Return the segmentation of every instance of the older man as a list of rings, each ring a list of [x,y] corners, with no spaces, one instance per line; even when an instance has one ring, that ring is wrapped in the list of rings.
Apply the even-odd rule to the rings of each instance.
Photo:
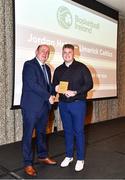
[[[36,171],[33,166],[33,162],[32,141],[32,134],[35,127],[36,130],[36,139],[37,151],[38,161],[41,162],[48,164],[56,164],[56,162],[48,157],[48,153],[46,145],[46,128],[48,120],[49,111],[51,106],[52,103],[53,105],[53,96],[51,96],[51,74],[49,66],[45,64],[49,56],[50,50],[49,46],[45,45],[39,45],[37,49],[36,50],[36,56],[34,59],[27,61],[24,63],[23,72],[23,86],[22,91],[21,104],[23,120],[23,136],[22,140],[23,144],[23,150],[24,166],[24,170],[28,175],[32,176],[36,176]]]

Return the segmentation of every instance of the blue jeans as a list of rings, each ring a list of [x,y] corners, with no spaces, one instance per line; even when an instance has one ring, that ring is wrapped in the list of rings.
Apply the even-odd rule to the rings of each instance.
[[[76,141],[76,144],[77,160],[84,160],[85,154],[85,140],[84,129],[84,125],[86,113],[86,100],[82,101],[83,100],[77,100],[75,101],[70,103],[64,102],[59,102],[59,109],[62,122],[65,136],[66,152],[66,156],[69,157],[73,157],[74,139],[75,137]]]

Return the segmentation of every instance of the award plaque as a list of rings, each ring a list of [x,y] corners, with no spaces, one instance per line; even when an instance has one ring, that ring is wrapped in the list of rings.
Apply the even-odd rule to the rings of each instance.
[[[59,86],[58,93],[64,94],[68,89],[68,85],[70,83],[66,81],[60,81]]]

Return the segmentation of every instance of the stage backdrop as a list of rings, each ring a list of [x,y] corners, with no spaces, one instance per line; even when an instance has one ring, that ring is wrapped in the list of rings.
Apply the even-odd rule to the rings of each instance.
[[[20,102],[21,93],[22,87],[22,71],[23,65],[25,61],[31,59],[35,56],[34,52],[39,44],[49,44],[51,48],[51,52],[50,57],[47,63],[48,63],[51,68],[53,74],[54,69],[62,63],[63,61],[61,54],[62,54],[62,47],[64,43],[72,43],[75,47],[75,58],[79,61],[85,63],[91,71],[94,83],[94,88],[90,91],[88,95],[88,99],[104,98],[117,96],[117,35],[118,21],[110,17],[104,15],[72,1],[67,0],[44,0],[46,1],[38,0],[15,0],[15,49],[14,86],[13,101],[12,106],[19,106]]]

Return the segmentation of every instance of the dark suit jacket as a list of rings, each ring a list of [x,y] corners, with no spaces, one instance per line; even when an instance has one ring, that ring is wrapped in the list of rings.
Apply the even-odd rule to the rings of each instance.
[[[27,61],[24,64],[22,77],[23,79],[23,83],[21,100],[21,104],[20,104],[22,109],[27,110],[31,112],[38,112],[42,110],[44,106],[45,103],[48,103],[48,107],[50,105],[48,100],[50,96],[51,92],[51,74],[49,66],[47,64],[46,67],[50,83],[49,86],[49,90],[48,90],[46,81],[45,80],[43,72],[40,66],[40,65],[36,59],[35,57],[34,59]]]

